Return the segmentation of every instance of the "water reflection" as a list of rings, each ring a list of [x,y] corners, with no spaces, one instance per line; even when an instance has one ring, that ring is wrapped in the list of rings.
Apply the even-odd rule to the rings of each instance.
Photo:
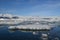
[[[60,40],[60,27],[56,27],[50,31],[50,36],[49,34],[50,39],[55,39],[53,40],[58,39]]]
[[[39,32],[38,35],[34,35],[30,32],[22,32],[18,31],[11,33],[9,32],[7,27],[3,27],[5,28],[1,28],[0,31],[0,40],[41,40],[41,34],[43,33]],[[48,33],[50,33],[49,36],[49,40],[53,40],[51,39],[55,40],[55,38],[60,40],[60,27],[57,27],[53,29]],[[45,33],[46,33],[46,32],[45,31]]]

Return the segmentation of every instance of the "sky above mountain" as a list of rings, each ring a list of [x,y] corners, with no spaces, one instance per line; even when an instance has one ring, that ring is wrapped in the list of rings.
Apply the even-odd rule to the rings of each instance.
[[[6,13],[18,15],[27,16],[60,16],[60,0],[0,0],[0,13],[5,14]]]

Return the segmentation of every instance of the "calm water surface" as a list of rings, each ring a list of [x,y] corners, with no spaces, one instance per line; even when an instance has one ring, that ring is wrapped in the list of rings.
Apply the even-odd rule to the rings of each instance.
[[[40,36],[41,38],[41,33],[40,33],[37,35],[33,35],[32,33],[28,32],[22,32],[18,31],[14,32],[13,33],[9,32],[7,27],[3,27],[5,28],[0,28],[0,40],[41,40]],[[50,31],[49,40],[51,40],[55,38],[56,37],[60,38],[60,27],[57,27],[55,28]],[[59,40],[60,40],[60,39],[59,38]]]

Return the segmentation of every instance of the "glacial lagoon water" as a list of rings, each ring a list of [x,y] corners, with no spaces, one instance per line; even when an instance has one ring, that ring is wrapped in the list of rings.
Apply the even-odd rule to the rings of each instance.
[[[30,32],[24,32],[18,31],[11,33],[13,32],[9,32],[7,27],[3,27],[5,28],[0,28],[0,40],[41,40],[40,36],[41,38],[41,33],[40,31],[38,35],[34,35]],[[57,28],[53,28],[49,33],[50,33],[49,38],[48,40],[53,40],[51,39],[55,40],[53,39],[57,37],[58,39],[59,37],[59,40],[60,40],[60,31],[60,27],[55,27]]]

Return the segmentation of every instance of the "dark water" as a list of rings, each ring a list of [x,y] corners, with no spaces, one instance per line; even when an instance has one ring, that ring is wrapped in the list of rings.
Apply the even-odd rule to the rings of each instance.
[[[38,35],[34,35],[30,32],[22,32],[18,31],[14,32],[13,33],[9,32],[7,27],[3,27],[5,28],[1,28],[0,31],[0,40],[41,40],[40,36],[41,38],[41,31]],[[60,38],[60,27],[57,27],[53,29],[48,33],[50,33],[49,36],[49,40],[51,40],[55,38],[56,37]]]

